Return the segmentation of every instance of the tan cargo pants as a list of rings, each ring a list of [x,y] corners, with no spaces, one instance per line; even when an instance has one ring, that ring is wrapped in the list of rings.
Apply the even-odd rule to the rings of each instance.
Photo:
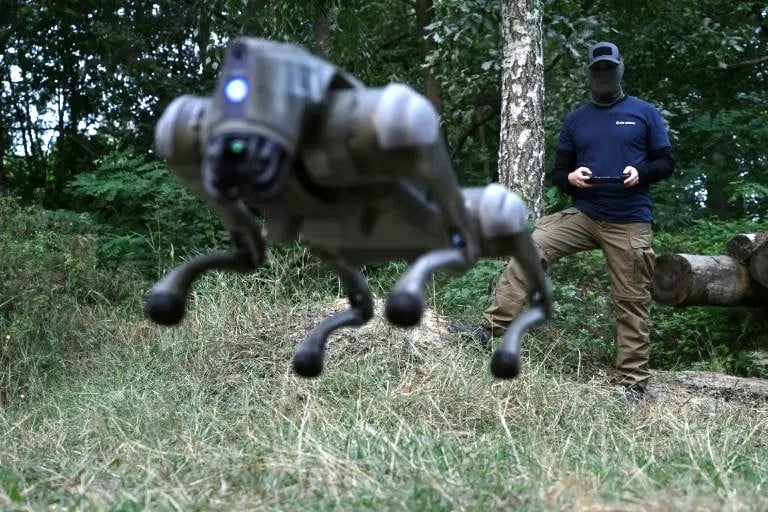
[[[587,250],[601,249],[605,257],[610,275],[611,294],[616,321],[617,343],[616,369],[619,384],[644,388],[649,377],[649,315],[650,289],[655,261],[655,256],[652,247],[652,226],[647,223],[632,223],[622,224],[596,221],[572,207],[555,214],[543,217],[536,223],[532,236],[545,268],[564,256]],[[492,303],[484,313],[496,335],[500,335],[525,305],[526,289],[524,275],[514,258],[506,267],[498,281]]]

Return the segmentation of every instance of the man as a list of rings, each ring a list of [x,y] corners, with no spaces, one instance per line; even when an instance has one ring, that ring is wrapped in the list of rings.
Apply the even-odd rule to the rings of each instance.
[[[632,393],[644,393],[649,375],[649,315],[650,289],[655,259],[652,247],[652,211],[649,185],[671,176],[675,165],[668,136],[661,117],[654,107],[642,100],[624,93],[621,86],[624,64],[616,44],[601,42],[589,47],[587,72],[591,101],[567,115],[561,130],[551,182],[572,197],[572,206],[558,213],[541,218],[536,224],[532,236],[546,268],[561,257],[585,250],[602,249],[610,275],[611,293],[616,321],[617,342],[616,383]],[[501,335],[522,308],[526,299],[525,284],[519,266],[512,260],[499,278],[492,304],[484,311],[494,335]],[[615,177],[619,183],[591,183],[591,177]]]

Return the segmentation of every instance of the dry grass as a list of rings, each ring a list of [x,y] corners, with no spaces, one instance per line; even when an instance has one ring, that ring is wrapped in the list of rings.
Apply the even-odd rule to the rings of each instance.
[[[339,303],[306,300],[294,306],[278,295],[263,297],[263,283],[234,284],[225,278],[212,278],[199,293],[183,327],[166,331],[136,320],[133,313],[101,311],[88,335],[100,341],[89,354],[71,363],[72,372],[56,387],[0,413],[0,508],[22,510],[582,510],[594,511],[671,510],[764,510],[768,508],[768,408],[764,402],[723,402],[716,410],[692,407],[658,396],[636,408],[623,403],[602,380],[560,374],[535,335],[528,338],[529,351],[522,379],[512,382],[493,381],[487,367],[489,354],[454,340],[444,319],[430,315],[424,328],[414,331],[394,329],[379,319],[361,330],[343,330],[331,340],[325,373],[317,380],[298,380],[290,370],[290,358],[300,336],[322,315],[339,308]]]

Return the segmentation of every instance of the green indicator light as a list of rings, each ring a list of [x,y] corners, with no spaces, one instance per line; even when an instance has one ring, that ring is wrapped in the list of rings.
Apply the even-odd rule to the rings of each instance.
[[[243,141],[239,140],[235,140],[230,143],[230,152],[234,154],[239,154],[243,153],[245,149],[245,145]]]

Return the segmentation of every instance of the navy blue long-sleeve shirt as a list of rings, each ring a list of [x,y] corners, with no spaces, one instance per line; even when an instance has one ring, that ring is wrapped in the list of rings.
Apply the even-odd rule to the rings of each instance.
[[[671,152],[671,145],[660,114],[652,105],[633,96],[627,96],[610,107],[601,107],[589,103],[568,114],[561,130],[551,181],[571,196],[575,207],[596,220],[625,223],[630,222],[652,222],[652,209],[649,185],[669,177],[674,170],[675,162]],[[626,166],[633,166],[638,170],[639,184],[625,189],[622,184],[603,184],[583,189],[571,187],[567,179],[569,173],[581,166],[590,168],[594,176],[620,176]]]

